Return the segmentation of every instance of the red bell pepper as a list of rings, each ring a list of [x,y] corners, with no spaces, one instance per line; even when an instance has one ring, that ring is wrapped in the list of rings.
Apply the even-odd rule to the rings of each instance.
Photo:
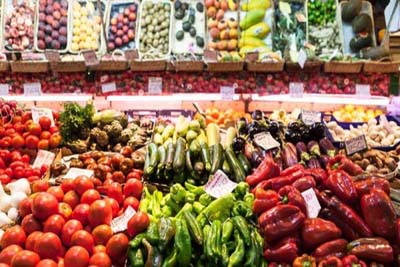
[[[356,239],[360,237],[358,233],[351,227],[338,216],[333,210],[326,208],[325,208],[321,210],[320,215],[323,218],[327,220],[332,221],[335,225],[341,229],[343,236],[348,240],[352,240]]]
[[[275,191],[271,190],[265,190],[261,188],[256,188],[255,193],[255,199],[253,203],[253,212],[256,214],[260,214],[272,208],[278,204],[280,199],[280,196]]]
[[[301,255],[303,256],[298,257],[293,261],[292,266],[293,267],[316,267],[316,262],[315,258],[310,256],[306,254]]]
[[[299,170],[287,176],[281,176],[270,179],[263,181],[256,186],[256,189],[260,187],[264,189],[272,189],[276,191],[277,191],[284,186],[288,185],[292,185],[296,180],[302,177],[304,177],[304,172],[303,170]]]
[[[261,214],[258,220],[260,226],[264,231],[265,239],[269,242],[273,241],[278,240],[295,232],[301,227],[305,219],[304,215],[298,207],[291,205],[283,204],[285,205],[279,205]]]
[[[341,261],[338,257],[332,256],[329,257],[321,261],[318,265],[318,267],[343,267],[343,265]]]
[[[302,192],[310,188],[314,188],[316,187],[316,183],[313,177],[311,176],[305,176],[295,181],[292,185],[296,188],[301,192]]]
[[[313,249],[318,246],[325,242],[339,238],[341,235],[341,231],[333,222],[329,221],[319,218],[307,218],[304,222],[302,230],[302,237],[304,245],[307,249]]]
[[[349,175],[354,176],[361,174],[363,172],[362,168],[346,157],[345,155],[340,154],[330,159],[329,163],[327,164],[327,168],[328,172],[330,172],[336,170],[342,170],[348,173]]]
[[[268,266],[269,267],[291,267],[291,265],[287,263],[281,263],[271,262],[273,263],[269,263]]]
[[[337,171],[332,171],[328,177],[324,184],[328,189],[332,190],[335,195],[337,196],[343,201],[351,204],[356,202],[357,200],[357,192],[354,183],[351,178],[346,172],[339,170]]]
[[[304,170],[304,174],[307,176],[311,176],[314,177],[314,178],[318,185],[319,184],[324,184],[322,183],[326,180],[328,176],[326,170],[325,170],[321,168],[317,168],[315,169],[308,169]]]
[[[273,261],[284,262],[292,263],[294,259],[298,256],[299,250],[299,249],[296,243],[292,242],[288,242],[288,243],[281,244],[280,246],[275,246],[270,248],[266,248],[264,252],[264,258],[269,261]]]
[[[377,189],[371,189],[370,193],[362,196],[360,204],[362,212],[366,222],[370,227],[376,235],[388,238],[393,238],[393,235],[396,231],[396,213],[392,203],[389,197],[383,190]]]
[[[365,194],[369,193],[372,188],[380,189],[384,191],[385,193],[389,195],[390,193],[390,184],[386,179],[380,178],[372,177],[367,179],[354,182],[355,187],[358,195],[360,197]]]
[[[343,239],[337,239],[324,243],[316,248],[312,254],[317,260],[319,262],[324,259],[330,256],[334,256],[340,258],[342,258],[345,254],[346,256],[346,248],[348,243],[347,240]]]
[[[280,174],[280,170],[278,165],[271,159],[267,157],[266,157],[254,172],[254,173],[246,177],[246,182],[252,187],[256,186],[259,183],[264,180],[279,176]]]
[[[302,211],[304,215],[307,215],[307,208],[306,203],[303,197],[299,191],[294,187],[289,185],[288,185],[281,188],[278,193],[281,197],[281,202],[284,204],[290,204],[296,206]]]
[[[286,169],[281,171],[280,176],[288,176],[298,171],[304,171],[304,166],[301,164],[296,164],[292,166],[287,168]]]
[[[390,263],[394,260],[393,250],[388,241],[384,239],[379,237],[373,238],[362,238],[355,240],[348,244],[347,248],[349,253],[353,254],[359,258],[372,261],[377,261],[383,263]]]
[[[348,255],[343,258],[342,257],[342,261],[343,267],[367,267],[366,263],[364,261],[360,260],[354,255]]]

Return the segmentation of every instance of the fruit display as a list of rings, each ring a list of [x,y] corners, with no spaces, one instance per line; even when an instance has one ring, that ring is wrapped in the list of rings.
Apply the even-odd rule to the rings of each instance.
[[[137,48],[136,31],[137,27],[138,15],[138,3],[134,1],[127,1],[125,2],[111,3],[109,14],[109,20],[107,34],[107,40],[108,42],[107,47],[108,51],[112,51],[116,49],[120,49],[124,50]]]
[[[34,45],[34,30],[35,14],[34,3],[28,0],[24,1],[9,1],[3,6],[6,11],[2,13],[5,14],[3,36],[5,49],[9,51],[21,51],[32,50]]]
[[[204,112],[205,116],[206,124],[214,123],[218,125],[219,127],[223,128],[227,128],[230,126],[234,125],[236,121],[242,117],[246,117],[249,121],[251,118],[249,114],[237,111],[233,110],[235,109],[220,110],[216,107],[211,107],[213,108],[207,108]],[[202,116],[198,113],[196,113],[194,118],[197,119],[201,119],[198,117]]]
[[[334,119],[340,122],[349,122],[347,123],[356,122],[367,122],[371,119],[373,119],[385,113],[384,112],[383,110],[378,108],[376,109],[369,109],[362,106],[346,105],[345,106],[333,112]]]
[[[75,0],[71,3],[72,7],[72,37],[70,40],[70,53],[77,53],[84,50],[93,50],[97,52],[101,50],[103,46],[103,38],[102,34],[103,30],[103,15],[105,11],[105,4],[102,2],[100,2],[101,10],[98,9],[97,1],[81,1]]]
[[[202,54],[205,46],[205,9],[203,1],[181,1],[179,0],[174,2],[174,16],[172,22],[172,28],[176,30],[172,39],[172,53],[177,54],[188,54],[186,53]]]
[[[41,51],[48,49],[59,50],[63,52],[67,52],[68,50],[67,43],[68,45],[68,26],[69,28],[68,20],[69,20],[68,16],[69,6],[68,1],[64,0],[52,1],[53,0],[48,0],[44,1],[39,1],[39,4],[37,5],[38,13],[38,21],[36,25],[35,48],[36,50]]]
[[[351,155],[350,159],[355,163],[361,167],[364,171],[370,174],[382,174],[384,175],[395,172],[398,167],[398,163],[400,160],[398,152],[399,152],[400,147],[397,146],[396,149],[388,152],[386,152],[374,149],[370,149],[367,151],[360,153],[356,153]]]
[[[171,17],[173,14],[173,8],[171,3],[167,1],[155,2],[149,0],[141,3],[140,10],[139,35],[139,52],[142,59],[154,59],[165,58],[170,54],[171,48]]]

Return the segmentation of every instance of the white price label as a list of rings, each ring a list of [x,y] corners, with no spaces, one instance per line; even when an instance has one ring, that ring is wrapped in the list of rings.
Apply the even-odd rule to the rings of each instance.
[[[370,85],[368,84],[356,84],[356,95],[361,97],[368,98],[370,97]]]
[[[79,176],[84,176],[89,177],[89,178],[93,176],[94,172],[93,170],[82,169],[78,168],[70,168],[66,175],[63,177],[66,179],[74,179]]]
[[[302,83],[289,83],[289,93],[291,97],[302,98],[304,93],[304,84]]]
[[[355,153],[363,151],[368,149],[368,146],[364,135],[360,135],[360,136],[344,141],[346,153],[347,155],[351,155]]]
[[[236,188],[237,184],[229,179],[227,175],[222,171],[218,170],[214,175],[212,179],[208,181],[204,188],[207,193],[212,196],[216,198],[219,198],[230,193]]]
[[[311,125],[316,122],[321,122],[321,112],[312,111],[306,110],[302,110],[301,114],[301,118],[305,125]]]
[[[108,83],[102,84],[102,93],[106,93],[115,92],[116,90],[116,83],[114,82],[110,82],[112,83]]]
[[[306,203],[306,206],[309,219],[310,218],[317,218],[320,210],[321,210],[321,207],[313,188],[309,188],[301,193]]]
[[[301,49],[299,53],[298,60],[298,64],[300,65],[301,69],[303,69],[305,64],[307,60],[307,55],[305,51],[303,50],[305,49]]]
[[[254,135],[254,141],[257,145],[265,150],[268,150],[279,147],[280,145],[280,143],[273,138],[272,135],[268,132],[261,132]]]
[[[133,217],[136,212],[131,206],[128,206],[124,213],[121,215],[113,219],[111,223],[111,228],[114,234],[115,233],[122,232],[126,230],[127,228],[128,221]]]
[[[37,83],[26,83],[23,85],[24,91],[24,95],[27,96],[40,96],[41,94],[41,85],[38,81]]]
[[[36,158],[33,164],[33,167],[39,167],[39,168],[43,165],[45,165],[50,166],[52,163],[55,157],[55,154],[51,152],[44,150],[39,150],[37,154]]]
[[[50,119],[51,121],[52,126],[54,126],[54,120],[52,110],[51,110],[47,108],[39,108],[33,107],[32,110],[32,118],[33,122],[38,123],[39,123],[39,119],[42,117],[46,117]]]
[[[221,99],[224,100],[233,100],[235,92],[235,88],[234,87],[226,86],[221,86],[220,89]]]
[[[162,94],[162,78],[160,77],[149,77],[148,86],[148,92],[149,94],[158,95]]]
[[[7,84],[1,83],[0,86],[0,96],[7,96],[9,93],[9,88],[10,88],[9,84]]]

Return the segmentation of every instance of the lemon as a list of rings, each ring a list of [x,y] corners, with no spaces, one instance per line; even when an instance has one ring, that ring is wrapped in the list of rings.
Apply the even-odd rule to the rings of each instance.
[[[344,111],[350,112],[354,110],[354,106],[350,104],[349,104],[347,105],[346,105],[344,109],[346,110]]]
[[[80,27],[81,24],[79,19],[74,19],[73,24],[74,27]]]
[[[78,43],[80,40],[80,36],[76,35],[74,35],[72,39],[73,42]]]
[[[96,50],[98,50],[98,42],[92,42],[91,45],[91,49]]]
[[[75,12],[74,13],[74,19],[80,19],[81,15],[82,14],[78,11],[77,11]]]
[[[80,33],[80,28],[76,27],[74,27],[73,29],[73,33],[74,37],[75,35],[79,35]]]
[[[93,29],[96,33],[100,33],[101,31],[101,26],[97,24],[95,24],[93,28]]]
[[[94,4],[92,3],[94,2],[87,2],[86,6],[88,13],[92,14],[94,12],[95,8]]]
[[[375,111],[375,116],[379,116],[383,114],[383,111],[379,109],[378,109],[376,110]]]
[[[79,49],[79,45],[78,44],[73,42],[71,45],[71,49],[74,51],[78,51]]]
[[[80,28],[79,28],[81,33],[84,34],[87,32],[88,32],[89,29],[87,28],[85,24],[81,24]]]
[[[75,11],[79,11],[81,9],[81,5],[77,2],[75,2],[73,6],[74,13]]]
[[[79,45],[79,50],[84,50],[85,48],[85,46],[86,42],[80,42]]]

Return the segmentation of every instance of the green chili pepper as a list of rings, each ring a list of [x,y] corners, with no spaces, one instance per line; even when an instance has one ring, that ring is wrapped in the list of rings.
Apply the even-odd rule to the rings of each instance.
[[[227,219],[223,224],[222,239],[221,238],[222,243],[226,243],[230,240],[233,230],[234,226],[231,220]]]
[[[161,267],[162,261],[162,256],[160,252],[157,247],[152,246],[146,239],[143,239],[142,242],[147,251],[147,254],[145,266],[148,267]]]
[[[214,220],[211,225],[212,233],[213,231],[212,241],[212,245],[211,247],[212,253],[214,257],[214,264],[218,264],[219,261],[222,260],[222,245],[221,241],[222,229],[222,225],[221,221],[217,220]]]
[[[229,258],[228,267],[237,267],[241,266],[244,257],[245,251],[245,247],[244,242],[241,238],[237,230],[234,231],[235,241],[237,245],[235,250]]]
[[[178,252],[177,254],[177,249],[174,247],[172,251],[169,255],[164,261],[162,265],[162,267],[175,267],[177,262],[177,258]]]
[[[128,258],[131,267],[143,267],[145,266],[143,253],[142,252],[140,248],[136,248],[138,249],[129,249],[128,252]]]
[[[199,202],[195,201],[193,204],[193,208],[195,212],[197,215],[200,214],[203,209],[204,211],[205,206],[204,206]]]
[[[205,225],[203,229],[203,235],[205,239],[204,242],[205,242],[203,248],[203,252],[206,257],[209,257],[211,254],[210,249],[211,245],[211,241],[210,236],[211,226],[209,225]]]
[[[196,220],[192,213],[187,210],[186,210],[184,211],[183,212],[183,216],[186,221],[187,225],[191,235],[194,240],[198,245],[202,245],[203,243],[203,233],[200,226]]]
[[[147,240],[152,246],[156,246],[158,244],[159,240],[159,234],[158,227],[159,227],[157,222],[153,221],[151,221],[146,231],[146,238]]]
[[[178,219],[177,218],[176,223],[175,245],[175,246],[177,250],[178,254],[177,256],[178,266],[184,267],[189,266],[191,260],[192,252],[191,239],[189,231],[185,220]]]
[[[203,194],[199,197],[199,201],[202,205],[207,206],[213,201],[212,197],[209,194],[205,193]]]
[[[167,247],[167,246],[174,236],[175,234],[175,228],[171,219],[169,218],[161,218],[159,224],[158,223],[159,239],[159,247],[161,251],[164,251]]]
[[[146,237],[146,233],[141,233],[137,235],[129,242],[129,247],[133,249],[139,248],[140,244],[141,244],[143,239]]]
[[[236,228],[240,233],[243,238],[244,242],[245,242],[246,246],[250,246],[251,242],[251,239],[249,227],[246,220],[241,216],[236,216],[232,218],[234,224]]]
[[[205,193],[204,188],[203,186],[196,186],[189,183],[185,182],[185,186],[188,191],[196,195],[197,196],[201,195]]]

